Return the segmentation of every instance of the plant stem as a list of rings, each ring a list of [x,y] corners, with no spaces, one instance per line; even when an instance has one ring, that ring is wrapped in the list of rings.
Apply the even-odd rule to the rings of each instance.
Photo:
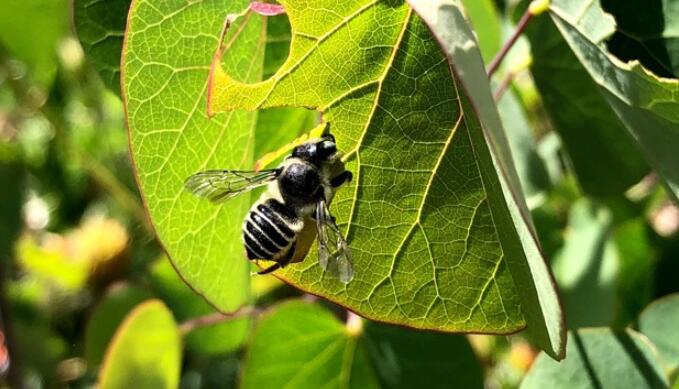
[[[534,16],[528,9],[523,15],[520,20],[516,29],[513,33],[509,40],[505,42],[499,53],[495,56],[491,62],[488,67],[488,76],[490,79],[497,70],[504,59],[510,50],[511,49]]]
[[[516,72],[510,71],[505,74],[505,76],[495,91],[493,95],[494,101],[497,103],[501,98],[509,87],[516,75]]]
[[[260,308],[253,306],[244,306],[233,312],[225,314],[226,313],[217,312],[187,320],[179,325],[179,331],[183,336],[197,329],[214,325],[229,321],[248,316],[256,316],[266,311],[266,309]]]
[[[529,6],[521,18],[515,30],[510,38],[504,44],[500,51],[491,62],[488,67],[488,77],[491,78],[498,68],[510,50],[514,45],[529,23],[534,17],[548,10],[550,2],[547,0],[534,0]]]

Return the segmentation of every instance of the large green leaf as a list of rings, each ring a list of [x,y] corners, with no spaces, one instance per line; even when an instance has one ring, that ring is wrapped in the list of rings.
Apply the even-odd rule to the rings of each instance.
[[[648,340],[633,330],[619,331],[602,328],[595,328],[569,332],[567,356],[562,362],[556,362],[543,353],[538,357],[521,384],[521,389],[544,388],[558,389],[563,388],[666,388],[668,384],[664,375],[654,348]]]
[[[157,300],[150,300],[137,306],[126,318],[117,331],[107,351],[99,377],[99,387],[104,389],[115,388],[138,388],[142,389],[175,388],[179,385],[181,354],[181,348],[179,331],[171,313],[163,303]]]
[[[366,323],[366,328],[341,323],[332,313],[319,305],[296,301],[292,301],[281,305],[263,317],[255,331],[241,379],[243,388],[279,387],[298,388],[411,388],[415,387],[438,388],[448,388],[452,385],[467,388],[479,388],[483,386],[482,371],[466,339],[460,336],[425,332],[417,332],[375,323]]]
[[[305,290],[327,297],[368,317],[418,327],[454,331],[508,332],[518,330],[523,324],[512,279],[504,263],[501,240],[492,221],[491,206],[505,206],[489,198],[475,152],[488,154],[487,150],[472,150],[472,138],[480,136],[475,117],[465,98],[459,95],[447,59],[424,23],[403,2],[355,1],[338,3],[316,0],[314,7],[293,1],[284,2],[294,33],[288,61],[270,78],[257,84],[238,81],[224,67],[216,66],[213,73],[210,107],[213,112],[241,109],[252,110],[289,105],[317,108],[330,123],[340,148],[348,154],[348,170],[354,171],[354,182],[338,193],[333,210],[352,247],[356,278],[347,286],[323,273],[315,258],[290,266],[277,274]]]
[[[498,110],[505,129],[521,184],[528,205],[534,207],[544,201],[545,191],[549,189],[550,183],[550,178],[543,160],[538,151],[538,147],[523,107],[516,93],[510,88],[502,97],[498,103]]]
[[[118,94],[120,90],[120,58],[123,42],[123,34],[125,29],[126,19],[131,0],[74,0],[74,23],[80,40],[87,56],[91,60],[109,88]]]
[[[646,0],[601,0],[604,10],[614,15],[619,28],[607,44],[608,49],[619,58],[626,61],[637,59],[646,67],[655,73],[664,77],[674,77],[679,76],[679,37],[676,32],[679,15],[679,4],[674,0],[658,0],[650,2]]]
[[[598,86],[600,91],[641,147],[647,159],[663,179],[675,200],[679,201],[679,163],[677,163],[676,152],[679,148],[679,80],[660,78],[652,74],[636,61],[625,63],[610,54],[605,47],[605,41],[614,33],[616,26],[613,17],[603,12],[598,2],[587,0],[553,0],[550,14],[573,52]]]
[[[679,333],[676,329],[679,318],[679,294],[673,294],[657,300],[647,307],[642,313],[639,318],[639,330],[649,338],[658,349],[663,360],[666,364],[668,370],[676,370],[679,366]]]
[[[126,104],[131,150],[144,200],[157,232],[177,270],[195,291],[203,295],[220,310],[233,310],[249,298],[249,265],[244,257],[240,234],[241,221],[250,203],[250,196],[243,196],[219,207],[210,207],[182,194],[184,181],[189,175],[207,167],[253,168],[255,113],[233,112],[208,118],[206,94],[209,65],[219,42],[220,33],[227,14],[241,11],[248,1],[211,0],[187,3],[178,0],[159,3],[149,0],[137,0],[131,6],[123,53],[123,97]],[[240,79],[254,82],[260,79],[263,65],[265,34],[262,18],[253,16],[240,26],[223,66]]]
[[[598,87],[564,41],[553,22],[546,13],[533,20],[525,32],[531,43],[532,57],[531,72],[549,115],[566,148],[579,183],[585,193],[597,196],[605,196],[619,194],[640,180],[649,170],[644,158],[623,124],[600,92]]]

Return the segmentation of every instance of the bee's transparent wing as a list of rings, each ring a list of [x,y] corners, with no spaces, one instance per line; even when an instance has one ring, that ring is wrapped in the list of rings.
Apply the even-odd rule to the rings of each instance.
[[[316,212],[316,217],[318,238],[319,254],[319,262],[322,268],[337,278],[345,284],[350,282],[353,278],[353,268],[350,249],[330,213],[326,203],[323,199],[317,203]]]
[[[247,191],[266,184],[276,178],[278,174],[278,170],[272,169],[273,170],[251,171],[219,170],[204,171],[194,174],[187,178],[185,182],[185,188],[190,192],[197,196],[202,197],[214,202],[221,202],[227,200]]]

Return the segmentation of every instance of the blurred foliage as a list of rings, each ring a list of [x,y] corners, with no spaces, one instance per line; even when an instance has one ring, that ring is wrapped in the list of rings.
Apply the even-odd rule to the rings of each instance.
[[[119,387],[130,383],[185,388],[255,386],[287,380],[309,386],[330,376],[350,386],[403,387],[415,386],[518,387],[596,386],[591,373],[606,385],[654,387],[677,381],[679,375],[676,330],[679,259],[679,211],[653,172],[640,180],[647,167],[615,135],[621,125],[590,84],[567,51],[555,53],[550,29],[536,22],[524,40],[496,79],[496,86],[509,71],[516,74],[499,107],[542,246],[558,282],[570,332],[568,358],[558,365],[536,350],[521,333],[510,337],[444,335],[393,327],[358,319],[339,307],[316,301],[269,276],[253,278],[251,294],[256,314],[187,331],[181,324],[220,314],[178,277],[156,239],[139,196],[128,154],[123,108],[117,89],[118,67],[127,2],[75,1],[77,35],[72,29],[66,0],[4,0],[0,4],[0,204],[0,387],[61,387]],[[676,76],[676,49],[672,39],[637,39],[645,32],[661,36],[668,26],[639,24],[622,2],[601,1],[633,35],[617,33],[607,47],[622,59],[638,58],[659,75]],[[501,35],[512,28],[517,1],[464,1],[481,42],[486,63],[499,48]],[[315,112],[286,108],[261,112],[256,126],[276,126],[262,131],[277,135],[255,142],[255,157],[276,148],[318,123]],[[263,77],[273,74],[287,54],[291,32],[285,18],[274,18],[268,32]],[[662,19],[654,5],[648,20]],[[294,376],[307,365],[309,375]]]

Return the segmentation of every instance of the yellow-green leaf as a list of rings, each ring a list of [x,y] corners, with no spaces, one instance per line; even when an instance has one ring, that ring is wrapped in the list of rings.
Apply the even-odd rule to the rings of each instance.
[[[99,388],[106,389],[128,388],[151,389],[176,388],[179,384],[181,353],[180,334],[171,313],[163,303],[157,300],[150,300],[139,305],[132,311],[128,315],[116,332],[112,341],[106,353],[99,377]]]
[[[210,107],[212,112],[251,110],[291,105],[316,109],[321,112],[348,158],[347,168],[355,174],[352,184],[340,190],[332,205],[332,210],[350,243],[354,259],[355,279],[346,286],[322,272],[313,253],[303,263],[290,266],[278,274],[300,288],[347,306],[367,317],[417,327],[453,331],[481,331],[503,333],[517,330],[524,324],[514,283],[505,263],[502,246],[493,219],[484,177],[472,144],[480,129],[468,99],[459,91],[460,85],[452,73],[448,59],[427,26],[405,2],[360,0],[337,2],[316,0],[310,4],[297,1],[282,1],[291,22],[293,37],[288,59],[274,75],[259,83],[242,82],[218,63],[213,71]]]

